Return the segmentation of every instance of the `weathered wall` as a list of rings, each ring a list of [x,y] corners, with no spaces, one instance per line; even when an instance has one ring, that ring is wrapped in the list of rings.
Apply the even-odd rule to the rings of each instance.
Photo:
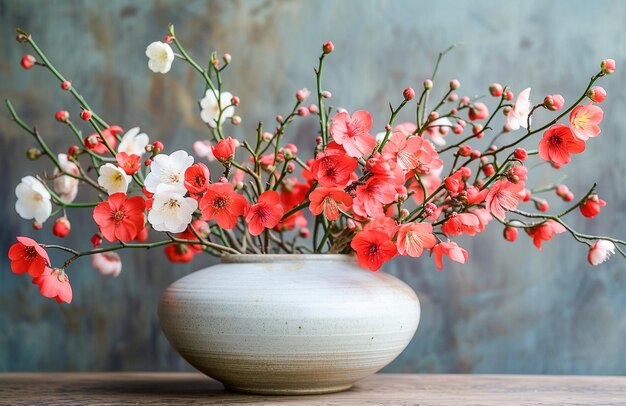
[[[376,126],[381,129],[387,116],[387,100],[398,100],[404,86],[418,87],[431,70],[437,52],[456,42],[464,43],[445,60],[440,79],[459,78],[464,95],[483,94],[492,80],[510,85],[517,91],[531,85],[533,100],[560,91],[568,101],[577,97],[602,58],[614,57],[620,70],[603,82],[609,90],[601,138],[589,143],[588,152],[575,158],[576,166],[565,168],[571,189],[579,196],[597,178],[600,192],[610,204],[594,222],[572,215],[572,224],[583,231],[625,236],[623,214],[626,202],[623,119],[626,108],[625,41],[626,2],[615,1],[538,1],[516,2],[476,1],[128,1],[0,1],[0,96],[10,98],[28,121],[37,125],[57,150],[65,150],[72,139],[52,117],[56,110],[66,108],[76,117],[77,106],[43,70],[23,71],[18,64],[24,49],[13,40],[16,25],[33,33],[54,61],[99,112],[109,120],[128,128],[137,125],[170,148],[189,148],[194,139],[206,136],[193,104],[201,86],[199,78],[178,60],[168,76],[150,74],[143,51],[149,42],[163,37],[167,23],[172,21],[192,53],[200,57],[214,49],[234,55],[226,87],[241,98],[244,124],[232,133],[241,136],[253,132],[257,120],[271,121],[276,113],[285,113],[291,105],[294,91],[303,86],[314,88],[313,68],[322,42],[333,39],[337,51],[329,58],[325,82],[334,95],[334,103],[350,110],[364,107],[374,113]],[[412,344],[387,370],[406,372],[484,372],[626,374],[626,353],[623,338],[626,334],[626,263],[617,257],[607,265],[593,269],[586,264],[584,248],[564,235],[547,244],[543,253],[537,252],[524,235],[515,246],[502,241],[497,225],[486,234],[465,243],[473,256],[467,266],[447,266],[445,272],[437,272],[430,261],[397,260],[385,269],[401,277],[418,291],[423,305],[423,321]],[[5,181],[0,184],[0,212],[4,217],[0,231],[0,370],[178,370],[190,368],[171,349],[159,329],[155,308],[159,293],[173,280],[212,261],[206,258],[185,266],[167,266],[161,251],[124,254],[124,270],[118,279],[100,278],[85,259],[70,270],[75,296],[71,306],[61,306],[40,297],[28,279],[11,274],[4,254],[16,234],[34,235],[29,224],[14,214],[14,188],[21,177],[44,168],[21,157],[33,141],[13,124],[4,110],[0,114],[0,170]],[[95,228],[74,213],[70,243],[83,247]],[[294,125],[294,139],[303,144],[314,137],[314,121]],[[538,185],[560,175],[543,167],[537,179]]]

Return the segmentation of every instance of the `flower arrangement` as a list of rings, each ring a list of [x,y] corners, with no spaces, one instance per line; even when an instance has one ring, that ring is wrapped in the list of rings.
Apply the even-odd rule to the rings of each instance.
[[[493,220],[502,226],[505,240],[515,241],[521,228],[541,251],[542,243],[565,231],[588,248],[588,261],[594,266],[606,261],[615,250],[626,257],[623,240],[580,233],[567,224],[563,217],[578,210],[584,217],[595,217],[606,203],[595,194],[595,185],[577,201],[566,185],[558,183],[535,189],[528,188],[528,161],[548,162],[557,170],[599,136],[605,90],[594,83],[615,70],[615,61],[606,58],[583,92],[568,108],[562,95],[548,95],[539,104],[532,104],[529,87],[515,97],[512,90],[495,83],[488,87],[496,108],[478,99],[458,96],[459,80],[451,80],[442,98],[434,101],[433,89],[439,64],[449,49],[440,53],[433,73],[418,96],[413,88],[406,88],[396,106],[389,104],[390,116],[382,131],[374,135],[372,114],[364,110],[351,112],[327,106],[333,95],[321,85],[324,62],[335,49],[331,42],[324,43],[316,72],[315,104],[305,105],[310,93],[306,88],[296,92],[294,107],[286,116],[276,115],[276,125],[269,130],[259,122],[253,142],[227,137],[228,125],[239,125],[242,119],[235,114],[240,99],[224,90],[223,74],[231,62],[231,55],[212,53],[206,69],[188,54],[170,24],[165,42],[155,41],[146,48],[149,70],[166,75],[177,59],[190,65],[207,84],[199,103],[199,116],[213,139],[193,143],[195,157],[183,150],[167,153],[162,141],[153,141],[137,127],[127,131],[104,120],[54,66],[29,34],[18,28],[17,41],[29,45],[37,56],[25,55],[20,63],[25,70],[40,66],[54,75],[63,91],[69,92],[80,106],[79,116],[90,128],[85,134],[64,110],[54,116],[78,142],[62,154],[51,151],[41,133],[20,118],[10,101],[5,102],[15,122],[33,137],[37,145],[27,151],[30,160],[46,156],[53,163],[53,173],[24,177],[16,188],[16,211],[23,219],[32,220],[36,231],[51,217],[56,217],[51,232],[61,238],[70,233],[69,209],[85,208],[93,212],[94,230],[90,249],[80,250],[59,245],[43,244],[22,235],[8,252],[13,273],[30,275],[43,296],[70,303],[73,295],[66,271],[77,258],[92,256],[92,265],[105,275],[118,276],[122,266],[117,250],[162,248],[171,262],[188,262],[199,253],[222,255],[284,253],[356,253],[359,265],[374,272],[397,255],[419,258],[429,251],[438,269],[443,269],[443,257],[464,264],[469,253],[450,238],[478,234]],[[319,121],[319,134],[311,134],[311,144],[299,147],[289,142],[289,124],[309,116]],[[548,202],[537,195],[551,191],[571,205],[566,211],[550,215]],[[70,257],[60,266],[53,266],[46,250],[64,250]],[[538,108],[557,114],[545,124],[536,126],[532,119]],[[394,123],[399,112],[413,104],[414,122]],[[90,201],[76,202],[79,187],[94,190]],[[482,151],[469,143],[491,135],[490,146]],[[495,117],[504,114],[506,120],[500,132],[492,128]],[[523,203],[535,204],[536,212],[519,209]],[[496,141],[506,134],[509,140],[498,147]],[[302,147],[309,148],[311,154],[302,156]],[[451,163],[443,165],[446,153]]]

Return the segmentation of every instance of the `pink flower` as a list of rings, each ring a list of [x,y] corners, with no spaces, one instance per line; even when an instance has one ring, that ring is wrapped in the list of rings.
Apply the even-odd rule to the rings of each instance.
[[[607,95],[607,93],[605,89],[599,86],[593,86],[586,94],[592,101],[596,103],[600,103],[604,101]]]
[[[194,152],[198,157],[203,158],[207,158],[211,162],[215,160],[212,150],[212,143],[208,140],[199,140],[192,143],[192,148]]]
[[[434,247],[437,242],[436,238],[432,233],[432,225],[429,223],[422,222],[424,223],[410,223],[400,226],[397,238],[397,246],[398,252],[402,255],[407,255],[413,257],[418,257],[422,255],[424,249],[429,249]]]
[[[357,254],[357,258],[358,262],[361,267],[368,268],[372,271],[376,271],[387,261],[393,258],[397,252],[396,245],[392,242],[387,233],[376,229],[371,230],[365,230],[356,234],[351,243],[351,247]]]
[[[58,303],[65,302],[69,304],[72,300],[72,289],[67,276],[63,270],[57,268],[51,269],[53,268],[46,267],[43,274],[33,279],[32,283],[38,285],[41,295],[48,298],[54,298]]]
[[[505,220],[505,210],[510,211],[516,209],[521,198],[520,192],[524,189],[524,183],[521,182],[516,184],[502,178],[494,183],[486,197],[486,208],[497,218],[501,220]]]
[[[309,208],[310,212],[317,216],[323,212],[327,219],[327,220],[332,221],[337,220],[340,216],[339,210],[345,211],[349,210],[352,204],[352,199],[349,194],[339,188],[334,188],[318,187],[309,194],[310,203]]]
[[[532,238],[535,246],[540,250],[542,250],[542,241],[548,241],[552,239],[554,235],[562,233],[567,230],[559,223],[553,220],[548,220],[548,221],[538,226],[526,229],[527,234]]]
[[[376,140],[369,132],[372,126],[372,118],[369,112],[363,110],[359,110],[353,113],[352,117],[346,112],[342,112],[335,115],[330,127],[330,132],[335,142],[343,147],[349,156],[358,158],[370,154],[376,145]]]
[[[599,240],[589,249],[588,256],[588,261],[591,265],[596,266],[606,261],[610,258],[610,255],[614,254],[615,246],[613,242],[606,240]]]
[[[375,217],[381,213],[383,205],[389,204],[394,202],[396,197],[396,191],[394,186],[384,180],[373,177],[368,180],[365,185],[361,185],[356,188],[356,199],[361,203],[365,213],[357,213],[357,214],[366,216]]]
[[[573,132],[567,127],[561,124],[555,124],[545,132],[542,139],[539,143],[538,149],[540,157],[547,161],[551,161],[559,165],[563,165],[570,162],[570,154],[577,154],[585,151],[585,142],[574,136]]]
[[[469,119],[472,121],[480,120],[485,118],[489,116],[489,112],[487,106],[483,103],[479,102],[477,103],[473,103],[470,107],[468,115]]]
[[[597,137],[601,132],[599,125],[603,118],[603,110],[599,107],[590,102],[586,105],[580,105],[574,108],[570,114],[570,127],[575,137],[580,140],[585,141],[591,138]]]
[[[404,171],[415,169],[420,163],[420,158],[422,145],[424,142],[423,137],[415,136],[408,138],[402,133],[397,132],[392,134],[388,141],[383,148],[382,160],[392,160],[398,164]]]
[[[601,61],[601,69],[602,73],[606,74],[610,74],[614,73],[616,69],[616,65],[615,60],[611,59],[605,59]]]
[[[116,277],[121,273],[122,268],[122,264],[120,256],[114,252],[106,252],[102,253],[97,253],[92,256],[92,267],[100,272],[99,273],[105,276],[109,276]]]
[[[248,224],[248,229],[251,235],[256,236],[260,235],[265,228],[273,228],[278,224],[284,213],[284,209],[280,204],[280,197],[278,193],[272,190],[267,190],[260,195],[257,203],[247,209],[245,216],[245,219]]]
[[[454,242],[442,242],[432,247],[431,254],[435,254],[435,264],[439,270],[443,270],[443,264],[442,260],[443,254],[447,256],[452,260],[463,264],[467,260],[469,256],[467,251],[459,246]]]
[[[454,236],[460,235],[464,233],[473,236],[480,231],[480,223],[478,218],[475,214],[469,213],[460,213],[462,214],[452,213],[452,214],[441,227],[442,232],[447,235]]]
[[[16,238],[18,242],[12,245],[9,250],[8,256],[11,261],[11,268],[14,273],[18,274],[22,274],[27,272],[30,276],[35,277],[39,276],[44,272],[46,265],[50,265],[50,260],[46,251],[35,240],[21,236]]]
[[[544,105],[551,111],[557,111],[563,108],[565,102],[564,97],[558,94],[554,94],[556,95],[549,95],[544,98]]]

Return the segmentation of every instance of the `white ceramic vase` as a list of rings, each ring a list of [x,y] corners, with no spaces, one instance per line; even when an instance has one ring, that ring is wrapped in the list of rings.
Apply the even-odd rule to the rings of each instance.
[[[207,375],[223,383],[227,389],[242,392],[264,394],[309,394],[334,392],[349,389],[355,381],[374,373],[387,365],[405,349],[417,329],[420,316],[420,306],[415,292],[406,284],[384,272],[371,272],[359,267],[351,255],[244,255],[224,257],[222,263],[191,274],[175,282],[166,289],[160,300],[159,313],[162,328],[169,341],[188,362]]]

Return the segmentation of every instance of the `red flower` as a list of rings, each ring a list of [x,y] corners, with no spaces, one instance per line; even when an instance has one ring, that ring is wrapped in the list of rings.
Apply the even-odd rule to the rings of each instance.
[[[210,173],[208,168],[205,164],[201,163],[195,163],[186,169],[184,176],[184,186],[189,192],[191,196],[203,193],[207,188],[209,184],[210,180]]]
[[[195,253],[188,244],[177,244],[171,244],[165,247],[164,251],[169,261],[173,263],[187,263],[193,260]]]
[[[459,246],[454,242],[442,242],[432,247],[431,254],[435,254],[435,264],[439,270],[443,270],[443,264],[442,260],[443,254],[447,256],[452,260],[463,264],[467,260],[469,256],[467,251]]]
[[[286,213],[303,202],[304,202],[310,189],[310,185],[307,183],[299,183],[296,178],[288,178],[281,183],[280,201]],[[274,228],[277,231],[282,231],[291,230],[296,227],[301,228],[306,227],[307,221],[301,210],[299,210],[288,217],[280,221]]]
[[[35,277],[40,276],[44,271],[46,265],[50,265],[50,260],[46,251],[35,241],[36,240],[21,236],[16,238],[18,242],[12,245],[9,250],[8,256],[11,261],[11,268],[14,273],[18,274],[22,274],[27,272],[30,276]]]
[[[372,271],[376,271],[381,267],[383,263],[393,258],[397,253],[396,246],[387,233],[377,229],[372,229],[358,232],[351,242],[351,247],[357,254],[357,258],[358,262],[361,267],[368,268]]]
[[[447,235],[456,236],[465,233],[471,236],[473,236],[480,231],[480,223],[478,218],[475,214],[469,213],[460,213],[462,214],[453,213],[441,227],[442,232]]]
[[[84,139],[84,144],[86,148],[98,154],[105,154],[110,152],[97,132],[92,134]],[[103,136],[111,147],[111,148],[115,149],[117,144],[117,140],[116,135],[121,133],[124,131],[120,126],[113,125],[101,131]]]
[[[533,238],[533,242],[536,247],[540,250],[542,250],[542,241],[547,241],[553,238],[557,234],[565,232],[566,230],[561,224],[553,220],[548,220],[548,221],[538,226],[525,229],[528,235]]]
[[[435,237],[432,233],[432,225],[429,223],[409,223],[400,226],[397,238],[397,244],[398,252],[402,255],[408,255],[412,257],[418,257],[422,255],[424,249],[428,249],[433,248],[437,241]]]
[[[414,169],[419,166],[421,157],[424,153],[421,148],[424,141],[422,137],[414,136],[408,138],[403,134],[399,132],[395,132],[391,136],[383,149],[383,159],[387,160],[391,159],[399,165],[402,169],[406,171]],[[430,156],[427,156],[427,160],[430,161]]]
[[[126,199],[126,195],[122,193],[116,193],[110,196],[108,200],[99,204],[94,208],[93,217],[99,228],[101,233],[109,242],[113,242],[117,240],[124,242],[130,242],[135,239],[139,232],[144,228],[145,220],[144,212],[145,206],[145,202],[142,197],[136,196]]]
[[[221,162],[226,163],[231,162],[235,155],[235,149],[237,146],[237,141],[231,137],[228,138],[218,141],[216,145],[212,147],[212,152],[215,158]]]
[[[318,154],[316,158],[309,167],[314,179],[322,186],[327,187],[345,187],[349,182],[352,174],[357,167],[358,163],[356,159],[349,157],[336,143],[331,143],[324,152]]]
[[[352,117],[346,112],[342,112],[335,115],[330,127],[330,132],[335,142],[343,147],[349,156],[358,158],[370,154],[376,145],[376,140],[369,132],[372,126],[372,117],[368,111],[360,110],[353,113]]]
[[[134,154],[129,155],[125,152],[119,152],[116,156],[116,160],[118,165],[125,173],[129,175],[133,175],[138,172],[141,167],[141,156]]]
[[[251,235],[256,236],[260,235],[265,228],[273,228],[278,224],[284,213],[283,207],[279,204],[280,198],[279,194],[272,190],[268,190],[260,195],[256,204],[248,208],[245,215],[245,219],[248,224],[248,229]]]
[[[57,268],[53,269],[46,267],[43,274],[33,279],[32,283],[38,285],[41,295],[48,298],[54,298],[59,303],[64,302],[71,303],[73,294],[71,286],[69,282],[69,278],[63,270]]]
[[[579,206],[582,215],[588,218],[592,218],[596,216],[596,215],[600,213],[602,207],[606,206],[606,202],[598,197],[596,194],[592,194]]]
[[[215,183],[207,186],[205,193],[200,201],[199,206],[204,220],[215,220],[218,226],[224,229],[233,229],[237,223],[238,217],[244,213],[249,204],[243,196],[235,192],[232,184],[228,183]]]
[[[309,194],[310,203],[309,208],[312,214],[317,215],[323,213],[329,221],[337,220],[340,216],[339,210],[345,211],[349,210],[352,205],[352,199],[349,194],[339,188],[318,187]]]
[[[374,177],[369,179],[365,185],[357,186],[355,203],[359,203],[355,209],[359,215],[366,216],[375,217],[382,212],[382,206],[394,202],[396,197],[396,191],[394,186],[384,180],[378,179]]]
[[[505,210],[510,211],[516,209],[521,197],[520,193],[524,188],[524,183],[521,182],[516,184],[510,182],[507,180],[503,179],[495,182],[489,191],[486,197],[486,208],[497,218],[501,220],[505,220]]]
[[[570,162],[570,154],[577,154],[585,151],[585,142],[575,137],[571,130],[567,127],[561,124],[555,124],[545,132],[542,139],[539,144],[538,149],[540,157],[547,161],[551,161],[559,165],[563,165]]]

